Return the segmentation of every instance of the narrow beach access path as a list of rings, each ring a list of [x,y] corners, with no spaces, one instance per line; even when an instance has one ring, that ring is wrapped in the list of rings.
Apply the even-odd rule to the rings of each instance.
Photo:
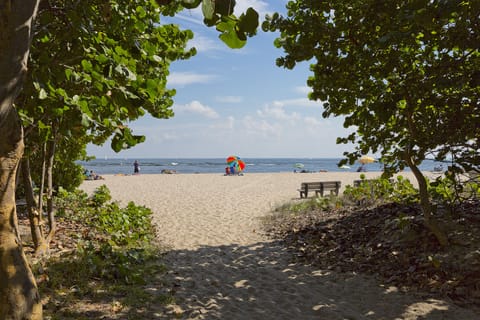
[[[335,273],[300,264],[292,263],[291,254],[278,242],[263,236],[260,218],[267,215],[278,205],[298,198],[297,190],[301,182],[340,180],[343,186],[359,178],[357,173],[328,173],[303,174],[285,173],[248,174],[242,176],[225,176],[218,174],[184,174],[168,175],[106,176],[106,180],[85,182],[81,187],[89,193],[102,184],[107,184],[114,199],[126,203],[130,201],[152,208],[154,215],[154,221],[158,229],[158,240],[169,249],[164,261],[170,271],[163,279],[174,293],[175,304],[157,309],[155,319],[194,319],[257,320],[323,319],[327,320],[346,319],[430,319],[460,319],[467,320],[480,319],[480,315],[444,300],[429,299],[401,293],[394,287],[386,287],[371,277],[360,275]],[[367,172],[367,178],[377,177],[380,173]]]

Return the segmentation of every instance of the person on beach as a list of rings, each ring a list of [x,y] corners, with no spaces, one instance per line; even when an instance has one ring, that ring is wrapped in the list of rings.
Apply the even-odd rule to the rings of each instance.
[[[100,175],[99,175],[92,170],[91,169],[89,173],[88,171],[87,180],[104,180],[104,178]]]
[[[361,164],[361,165],[357,170],[357,172],[366,172],[367,171],[364,165],[365,164]]]
[[[87,169],[85,169],[84,172],[84,176],[86,180],[93,180],[93,177],[91,175],[89,170]]]
[[[133,166],[134,164],[134,174],[139,174],[140,170],[139,164],[137,160],[135,160]]]

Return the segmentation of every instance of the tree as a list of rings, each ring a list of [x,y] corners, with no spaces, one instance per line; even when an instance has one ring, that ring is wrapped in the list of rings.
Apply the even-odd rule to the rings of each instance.
[[[32,32],[32,23],[38,7],[38,1],[28,0],[22,2],[6,0],[0,0],[0,7],[0,166],[0,279],[0,319],[42,319],[42,309],[38,292],[34,278],[22,249],[16,229],[15,182],[17,169],[23,152],[23,134],[20,120],[14,107],[13,103],[21,88],[27,69],[27,63]]]
[[[351,164],[362,154],[372,152],[381,154],[387,173],[393,173],[407,166],[411,168],[419,184],[419,191],[425,224],[435,235],[442,245],[446,245],[448,240],[433,218],[426,180],[418,166],[430,154],[434,154],[438,160],[444,160],[448,153],[461,147],[469,157],[467,163],[479,165],[480,128],[479,124],[480,66],[479,40],[480,20],[480,3],[476,1],[400,1],[359,0],[341,1],[318,1],[300,0],[288,2],[288,13],[286,17],[275,14],[267,19],[262,26],[264,30],[281,32],[274,45],[285,50],[285,55],[277,60],[277,65],[292,69],[299,61],[313,61],[310,68],[313,74],[306,83],[312,88],[310,99],[323,101],[324,111],[322,116],[345,116],[344,126],[357,128],[356,132],[347,137],[337,139],[339,143],[354,142],[357,146],[355,152],[345,153]]]
[[[82,141],[83,148],[90,142],[101,144],[113,134],[112,148],[118,151],[143,141],[145,137],[133,135],[127,124],[148,112],[156,118],[168,118],[173,115],[171,108],[175,91],[165,89],[170,62],[180,59],[188,59],[196,50],[185,51],[187,41],[193,36],[190,31],[180,31],[177,26],[160,24],[160,9],[155,2],[135,1],[121,1],[114,3],[99,1],[66,2],[53,0],[43,3],[37,16],[37,34],[32,44],[30,66],[23,92],[16,101],[28,132],[25,136],[26,148],[29,155],[40,154],[39,161],[32,161],[32,168],[38,172],[46,167],[46,175],[34,174],[38,179],[36,185],[46,186],[46,200],[48,220],[48,232],[45,240],[34,236],[37,254],[45,252],[55,233],[55,225],[53,201],[53,189],[58,183],[53,182],[54,166],[58,168],[77,159],[69,157],[60,159],[65,164],[55,165],[55,156],[60,146],[75,151],[78,145],[59,144],[63,140]],[[28,212],[42,212],[43,208],[30,200],[27,207],[38,207]],[[38,214],[30,215],[31,225],[35,224]],[[25,175],[24,184],[30,184],[30,172]]]
[[[42,319],[42,309],[35,281],[22,249],[16,225],[15,191],[17,171],[24,147],[22,126],[14,103],[21,90],[27,71],[27,64],[33,32],[32,28],[40,1],[36,0],[15,1],[9,0],[0,0],[0,279],[0,320],[11,319]],[[181,7],[196,7],[201,4],[208,24],[216,26],[221,33],[221,39],[232,47],[241,47],[249,36],[254,35],[258,20],[258,16],[252,8],[238,18],[231,14],[235,1],[193,0],[157,0],[158,5],[168,5],[164,13],[173,14]],[[55,132],[60,128],[58,121],[63,112],[69,110],[69,106],[74,106],[81,110],[81,129],[87,136],[87,130],[94,132],[101,126],[115,127],[115,124],[108,123],[108,116],[103,123],[99,122],[92,128],[87,125],[95,122],[95,116],[106,109],[89,110],[87,101],[83,100],[78,96],[69,96],[59,87],[39,86],[37,90],[40,99],[53,93],[58,97],[70,102],[62,107],[56,107],[50,122],[45,125]],[[85,59],[80,62],[82,69],[65,72],[65,80],[73,76],[77,80],[84,80],[86,91],[96,84],[103,85],[99,72],[92,63]],[[125,126],[117,126],[112,144],[115,150],[140,142],[142,137],[134,137]],[[122,2],[113,1],[105,4],[100,3],[91,13],[100,8],[104,9],[103,18],[107,17],[113,5],[122,13]],[[122,73],[127,78],[133,78],[134,70],[116,60],[118,69],[106,71]],[[155,90],[162,90],[161,86],[150,83],[150,87],[143,93],[151,99],[155,99]],[[129,60],[124,54],[124,50],[119,46],[114,50],[121,61]],[[69,24],[68,14],[75,14],[67,9],[70,2],[61,2],[66,4],[65,22]],[[132,109],[134,118],[143,115],[142,109]],[[133,9],[140,17],[149,13],[143,12],[141,6]],[[123,102],[128,103],[131,97],[125,89]],[[44,84],[48,84],[48,76],[37,74],[45,80]],[[100,135],[104,139],[113,132],[106,130],[104,136]],[[27,95],[19,100],[24,102],[30,100]],[[45,27],[40,20],[37,31]],[[31,114],[23,112],[24,119],[28,119]],[[45,136],[62,138],[64,137],[53,134]],[[165,33],[165,39],[171,39],[171,34]],[[140,26],[143,22],[139,19],[134,21]],[[44,108],[34,112],[47,113]],[[82,25],[78,27],[88,29],[89,25]],[[58,51],[69,50],[59,46]],[[96,33],[98,40],[103,36]],[[103,63],[101,56],[98,65]],[[105,107],[100,99],[100,106]],[[48,6],[49,2],[41,2]],[[52,7],[52,13],[57,9]],[[112,15],[111,19],[118,18]],[[88,73],[92,74],[89,80]],[[93,52],[91,58],[95,59]]]

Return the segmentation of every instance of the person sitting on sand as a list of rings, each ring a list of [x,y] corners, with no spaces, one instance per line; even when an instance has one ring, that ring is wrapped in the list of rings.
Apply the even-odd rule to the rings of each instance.
[[[97,174],[92,170],[91,169],[87,176],[87,180],[103,180],[105,179],[101,176]]]
[[[91,173],[92,172],[87,169],[84,170],[84,175],[86,180],[92,180],[94,179],[91,174]]]

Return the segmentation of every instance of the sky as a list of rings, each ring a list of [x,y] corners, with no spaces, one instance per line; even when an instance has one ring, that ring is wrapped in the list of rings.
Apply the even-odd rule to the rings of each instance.
[[[311,74],[308,63],[299,64],[292,70],[276,67],[275,60],[283,55],[283,50],[274,47],[273,43],[278,33],[265,33],[259,28],[257,35],[247,40],[246,46],[241,49],[230,49],[218,38],[219,32],[204,25],[201,9],[183,11],[173,18],[161,19],[166,23],[176,23],[183,29],[191,29],[195,35],[188,45],[197,48],[197,54],[188,60],[174,62],[171,66],[167,87],[176,89],[173,108],[175,116],[169,119],[155,119],[149,115],[128,124],[135,134],[146,135],[146,141],[130,149],[115,153],[108,142],[102,146],[88,145],[87,154],[102,158],[219,158],[235,155],[246,158],[342,158],[343,151],[352,151],[352,146],[336,144],[336,138],[347,136],[350,130],[343,128],[343,118],[322,118],[322,102],[308,100],[309,87],[305,84]],[[249,7],[256,9],[262,22],[265,14],[276,12],[285,13],[287,0],[238,0],[234,13],[238,15]]]

